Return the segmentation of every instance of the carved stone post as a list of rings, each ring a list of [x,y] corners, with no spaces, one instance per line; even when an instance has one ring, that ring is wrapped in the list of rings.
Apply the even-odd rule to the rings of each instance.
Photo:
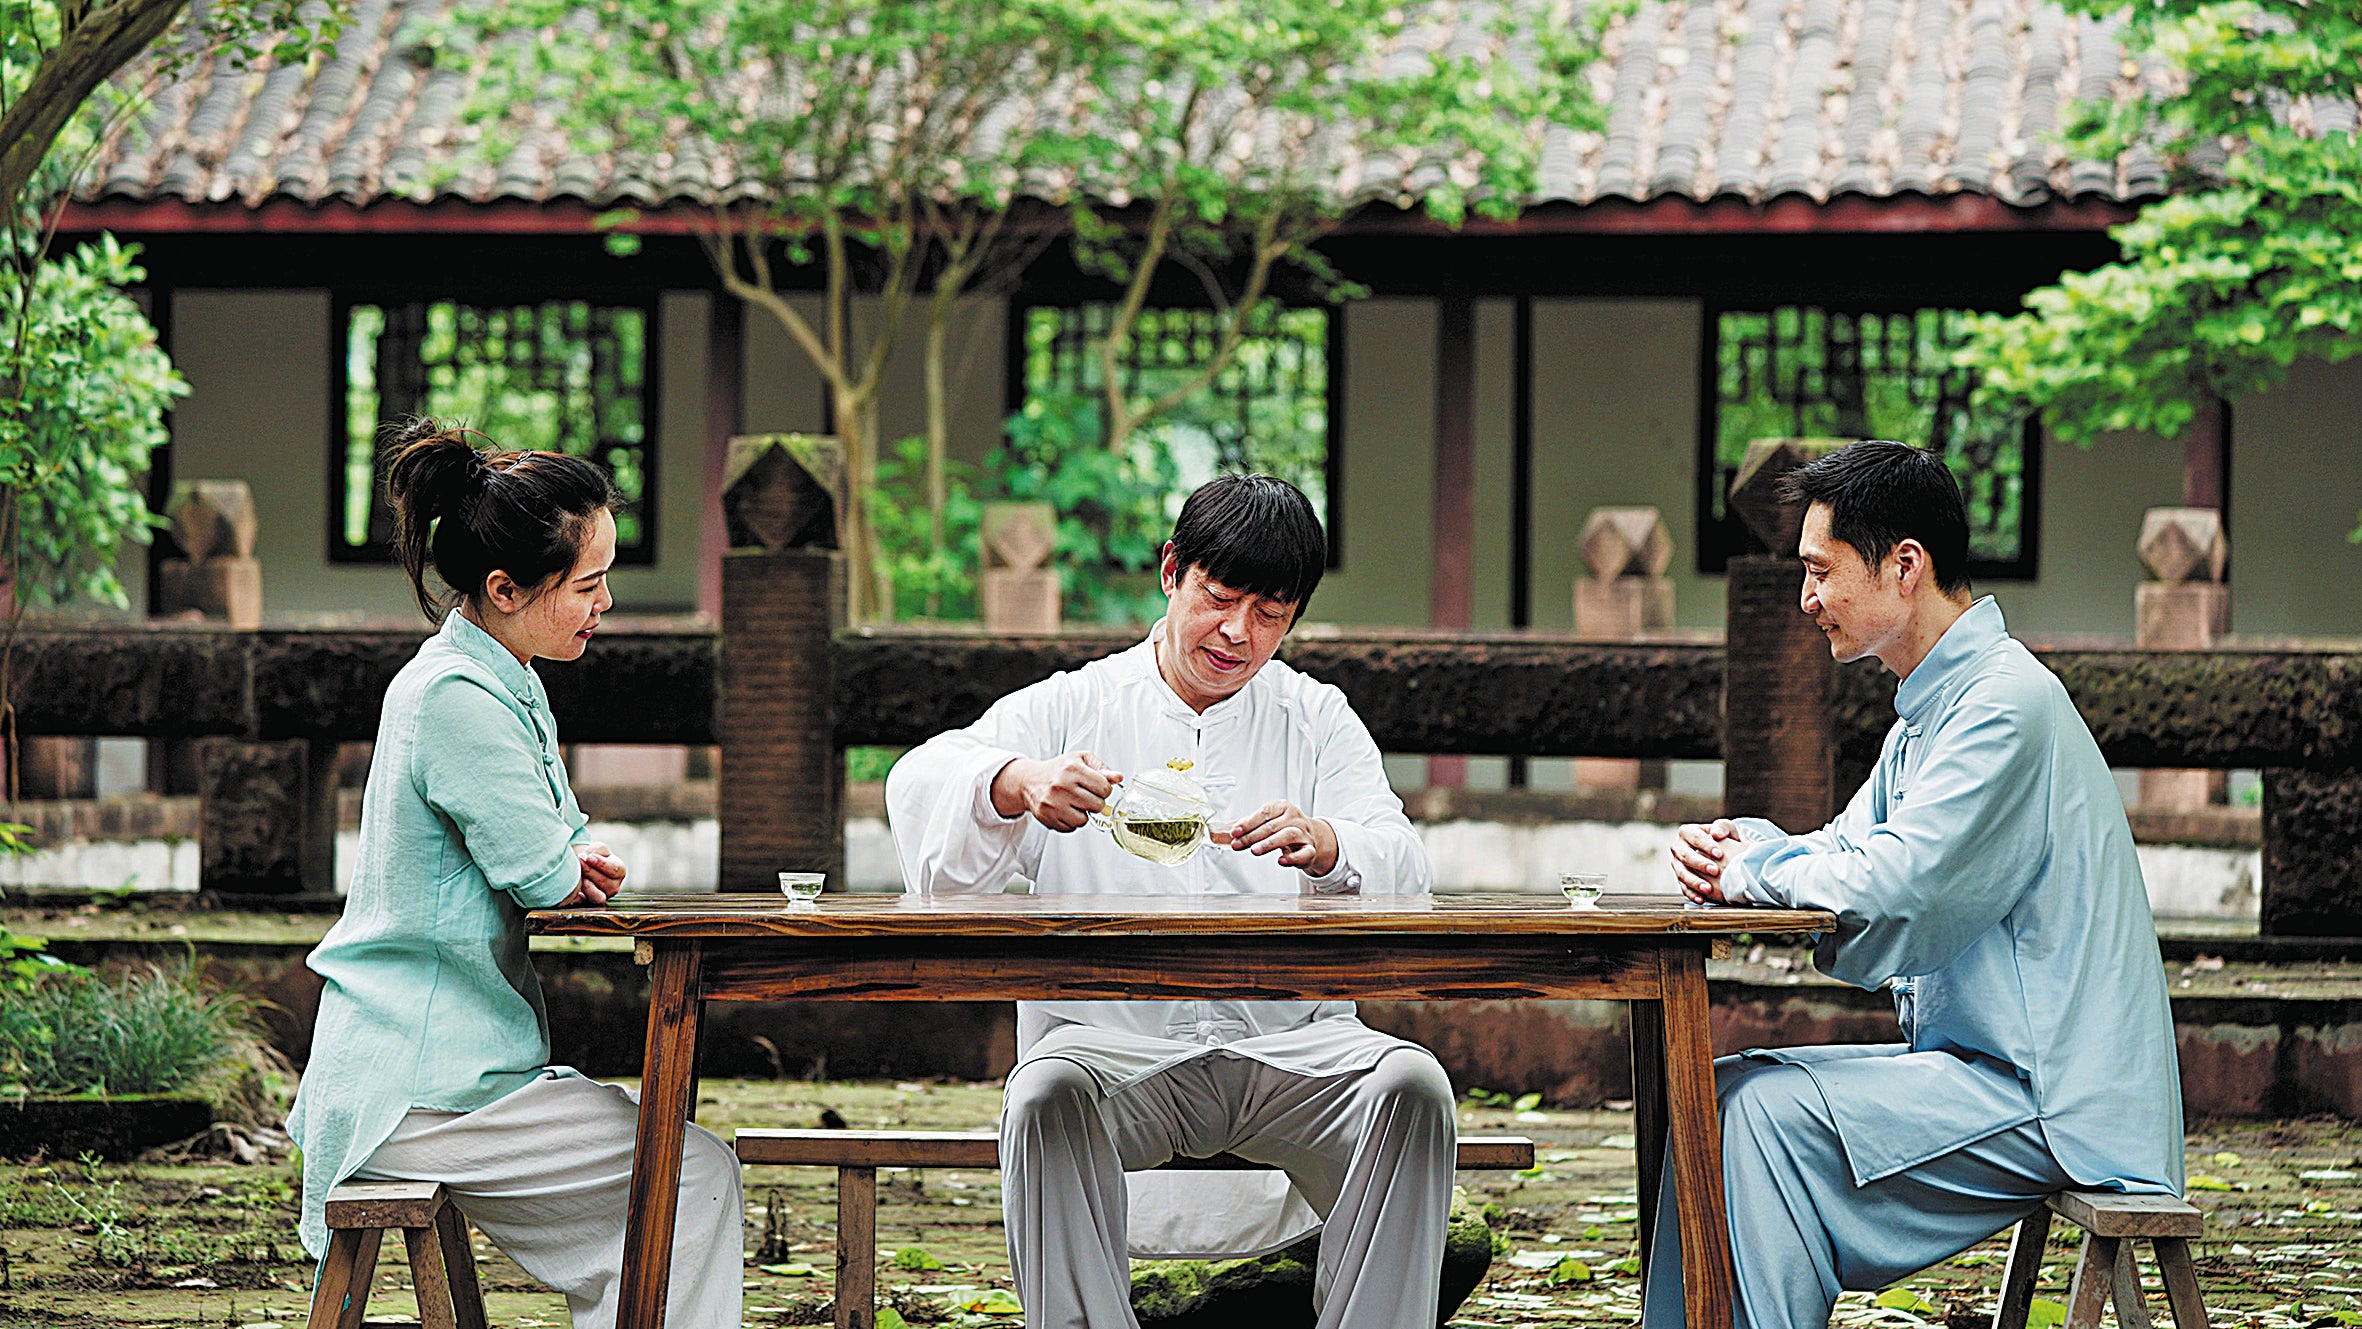
[[[722,496],[730,548],[724,556],[721,581],[718,812],[720,831],[719,888],[724,891],[773,891],[779,870],[826,872],[831,890],[843,890],[843,837],[840,809],[843,762],[834,742],[830,648],[833,631],[843,620],[844,567],[836,543],[843,486],[841,453],[834,440],[791,435],[734,438]]]
[[[2229,588],[2223,582],[2228,550],[2218,511],[2209,508],[2165,507],[2149,509],[2144,517],[2136,546],[2143,562],[2158,579],[2135,587],[2136,643],[2145,650],[2200,649],[2213,647],[2228,630]],[[2139,776],[2140,801],[2148,807],[2192,812],[2223,801],[2225,774],[2217,770],[2145,770]]]
[[[258,524],[248,484],[242,480],[196,480],[176,482],[167,511],[173,536],[184,556],[160,561],[157,601],[161,614],[194,612],[206,618],[226,621],[231,627],[250,630],[260,626],[262,614],[261,571],[253,554]]]
[[[1846,445],[1844,440],[1761,440],[1751,445],[1733,481],[1728,501],[1768,552],[1735,556],[1729,560],[1725,694],[1725,812],[1766,817],[1793,833],[1824,825],[1836,811],[1835,669],[1825,637],[1800,607],[1802,570],[1797,551],[1804,511],[1777,496],[1779,478],[1819,455]]]
[[[1054,506],[1045,502],[999,502],[983,505],[980,523],[981,566],[978,587],[979,610],[986,630],[998,633],[1056,633],[1061,625],[1062,580],[1058,569],[1048,563],[1056,541],[1057,521]]]
[[[1627,642],[1672,628],[1674,613],[1674,585],[1664,574],[1674,553],[1672,539],[1655,507],[1602,507],[1591,510],[1578,541],[1591,577],[1575,582],[1573,604],[1576,637],[1588,641]],[[1665,762],[1612,758],[1578,758],[1574,763],[1574,782],[1579,789],[1625,792],[1665,787]]]

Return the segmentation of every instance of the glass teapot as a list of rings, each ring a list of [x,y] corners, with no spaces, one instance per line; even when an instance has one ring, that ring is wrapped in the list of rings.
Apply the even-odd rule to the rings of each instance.
[[[1130,777],[1109,796],[1105,810],[1092,818],[1110,832],[1117,844],[1132,854],[1163,866],[1177,866],[1187,861],[1207,843],[1211,802],[1203,785],[1188,773],[1194,763],[1186,759],[1173,759],[1162,769],[1145,770]]]

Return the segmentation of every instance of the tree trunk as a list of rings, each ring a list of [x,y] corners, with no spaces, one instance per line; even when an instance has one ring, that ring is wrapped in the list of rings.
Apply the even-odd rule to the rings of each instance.
[[[60,43],[41,60],[32,77],[0,119],[0,205],[13,213],[56,137],[97,88],[160,37],[185,6],[188,0],[118,0],[87,10],[62,33]]]

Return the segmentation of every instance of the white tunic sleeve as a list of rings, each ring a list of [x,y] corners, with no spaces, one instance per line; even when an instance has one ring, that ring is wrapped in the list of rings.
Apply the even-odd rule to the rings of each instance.
[[[1366,727],[1337,689],[1320,687],[1321,705],[1315,719],[1319,740],[1310,815],[1326,820],[1336,832],[1339,849],[1337,864],[1323,877],[1302,874],[1305,887],[1319,894],[1424,895],[1432,891],[1432,867],[1423,844],[1386,777],[1382,758]]]
[[[1007,763],[1020,758],[1041,759],[1061,754],[1073,675],[1061,674],[1003,698],[971,727],[943,733],[905,754],[890,770],[887,781],[888,821],[908,894],[1000,892],[1013,876],[1037,876],[1049,830],[1027,814],[1003,819],[991,803],[990,784]]]

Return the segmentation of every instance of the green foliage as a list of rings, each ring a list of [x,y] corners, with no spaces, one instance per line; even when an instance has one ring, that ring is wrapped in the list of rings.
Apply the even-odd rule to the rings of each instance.
[[[995,459],[986,490],[997,499],[1050,502],[1058,517],[1054,556],[1065,580],[1065,616],[1071,621],[1114,624],[1149,622],[1162,614],[1166,603],[1154,576],[1180,500],[1178,471],[1169,451],[1151,435],[1126,452],[1112,452],[1102,445],[1101,400],[1094,396],[1070,392],[1036,395],[1005,423],[1007,445]]]
[[[937,547],[931,533],[931,511],[926,494],[927,442],[914,436],[899,441],[879,463],[876,483],[866,494],[873,527],[896,598],[896,618],[968,619],[976,616],[975,582],[981,506],[972,494],[972,468],[947,459],[942,543]]]
[[[2163,0],[2132,9],[2124,34],[2130,53],[2161,57],[2172,78],[2124,105],[2081,107],[2068,137],[2076,151],[2107,156],[2142,141],[2164,153],[2180,190],[2113,231],[2123,259],[2030,293],[2022,315],[1977,319],[1960,362],[1982,373],[1984,401],[2042,409],[2053,432],[2080,443],[2116,429],[2178,435],[2207,400],[2262,392],[2280,384],[2297,359],[2342,360],[2362,351],[2362,152],[2351,132],[2320,133],[2287,112],[2292,103],[2315,97],[2352,104],[2362,56],[2362,0]],[[2113,0],[2073,0],[2069,7],[2095,15],[2114,11]],[[2231,155],[2210,174],[2226,143]]]
[[[34,603],[57,604],[79,596],[124,608],[127,603],[114,564],[124,542],[145,543],[160,520],[150,514],[137,482],[147,469],[151,452],[168,440],[164,419],[172,401],[189,390],[158,344],[155,330],[125,289],[145,277],[133,259],[137,251],[105,236],[62,258],[41,262],[20,254],[17,262],[0,264],[0,490],[12,498],[13,540],[20,591]]]
[[[0,997],[12,1000],[30,993],[44,980],[83,974],[87,971],[47,953],[45,938],[16,933],[0,925]]]
[[[850,783],[882,782],[907,748],[876,746],[854,746],[845,749],[845,779]]]
[[[251,1002],[237,994],[206,989],[187,969],[155,968],[109,980],[79,972],[50,978],[0,1004],[0,1089],[11,1094],[117,1094],[170,1093],[233,1069],[250,1037]]]

